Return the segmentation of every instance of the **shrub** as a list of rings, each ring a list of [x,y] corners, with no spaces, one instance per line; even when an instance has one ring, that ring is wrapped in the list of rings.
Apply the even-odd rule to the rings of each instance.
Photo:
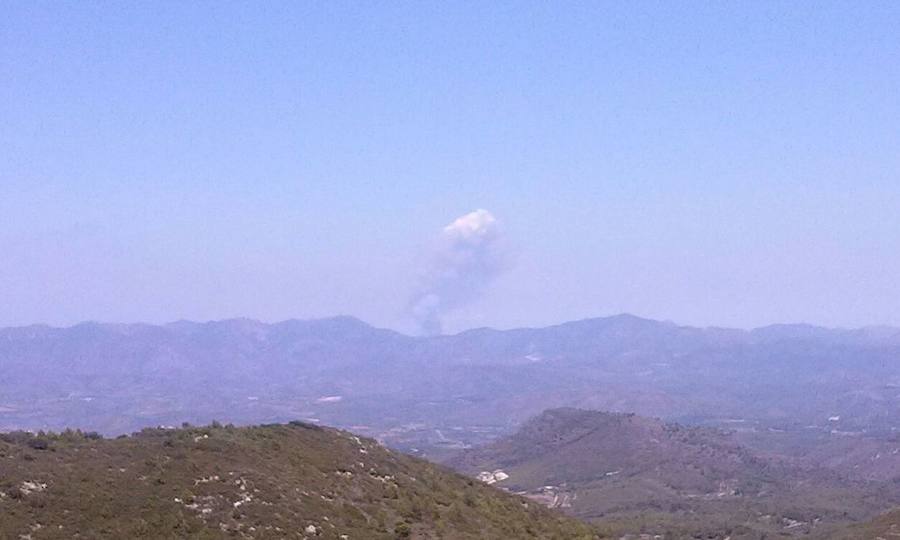
[[[37,450],[47,450],[50,445],[49,440],[43,437],[33,437],[28,441],[27,445],[31,448]]]
[[[404,522],[400,522],[395,526],[394,530],[397,538],[409,538],[412,532],[410,527],[408,523]]]

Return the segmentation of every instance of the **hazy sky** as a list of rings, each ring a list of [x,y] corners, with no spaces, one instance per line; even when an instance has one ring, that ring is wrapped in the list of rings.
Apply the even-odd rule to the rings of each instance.
[[[851,326],[900,321],[900,2],[761,2],[467,2],[115,3],[6,1],[0,8],[0,325],[68,324],[83,320],[154,322],[244,316],[270,320],[352,314],[379,325],[405,329],[403,315],[436,235],[458,216],[482,207],[497,217],[512,262],[478,298],[450,314],[444,327],[537,325],[623,312],[691,324],[743,326],[796,321]]]

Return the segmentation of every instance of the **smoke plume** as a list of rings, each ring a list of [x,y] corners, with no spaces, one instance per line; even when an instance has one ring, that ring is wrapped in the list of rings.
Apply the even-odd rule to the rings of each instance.
[[[442,331],[442,319],[445,314],[476,299],[502,270],[504,265],[500,245],[500,233],[497,220],[488,210],[479,209],[456,219],[442,230],[435,250],[408,305],[409,314],[418,325],[421,332],[427,335],[439,335]]]

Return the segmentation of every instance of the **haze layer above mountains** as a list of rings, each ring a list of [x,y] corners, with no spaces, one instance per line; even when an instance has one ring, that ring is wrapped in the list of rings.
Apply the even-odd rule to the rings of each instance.
[[[0,329],[0,430],[81,428],[115,435],[148,426],[217,420],[245,424],[299,419],[343,427],[376,437],[394,447],[438,458],[450,451],[495,439],[547,408],[566,406],[635,413],[688,423],[739,427],[744,430],[803,429],[818,433],[890,432],[900,425],[900,330],[888,328],[837,330],[801,325],[772,326],[750,331],[715,328],[700,329],[622,315],[541,328],[500,331],[480,328],[452,336],[412,337],[373,327],[351,317],[267,324],[244,319],[203,323],[179,322],[161,326],[84,323],[66,329],[37,326]]]

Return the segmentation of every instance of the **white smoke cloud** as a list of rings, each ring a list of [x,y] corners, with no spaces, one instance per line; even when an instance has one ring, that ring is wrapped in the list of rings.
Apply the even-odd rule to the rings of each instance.
[[[442,230],[437,247],[420,280],[419,284],[408,305],[409,314],[418,325],[421,332],[428,335],[436,335],[442,333],[442,318],[447,312],[460,307],[476,299],[504,268],[504,259],[500,245],[501,236],[497,220],[488,210],[479,209],[456,219]]]

